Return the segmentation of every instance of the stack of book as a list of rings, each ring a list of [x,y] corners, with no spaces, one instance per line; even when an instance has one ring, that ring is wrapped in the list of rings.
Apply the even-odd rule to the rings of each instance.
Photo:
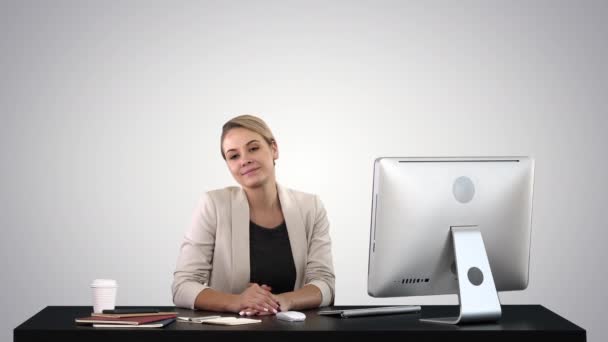
[[[168,325],[175,321],[177,314],[176,312],[165,312],[155,309],[141,308],[143,309],[127,309],[105,310],[101,313],[92,313],[91,316],[76,318],[75,320],[76,324],[92,326],[98,328],[160,328]]]

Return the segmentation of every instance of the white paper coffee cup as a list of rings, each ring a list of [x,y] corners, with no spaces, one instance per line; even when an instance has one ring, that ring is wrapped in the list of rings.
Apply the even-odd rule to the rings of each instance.
[[[90,285],[92,289],[93,293],[93,301],[94,313],[102,313],[103,310],[113,310],[115,307],[117,291],[118,286],[116,280],[106,279],[96,279]]]

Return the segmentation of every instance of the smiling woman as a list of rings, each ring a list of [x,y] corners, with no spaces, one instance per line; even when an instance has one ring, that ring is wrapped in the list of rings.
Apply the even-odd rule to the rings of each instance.
[[[278,148],[276,142],[272,136],[268,137],[261,134],[250,129],[239,127],[233,127],[226,130],[225,128],[222,137],[222,145],[226,152],[222,153],[235,180],[244,187],[249,188],[260,186],[268,182],[269,178],[274,179],[274,172],[275,160],[278,159]]]
[[[266,315],[284,311],[310,308],[329,305],[333,302],[335,281],[329,232],[329,224],[324,207],[318,196],[283,187],[275,181],[275,162],[279,156],[278,145],[266,123],[259,118],[251,115],[243,115],[234,118],[224,124],[220,143],[221,153],[232,175],[240,186],[210,191],[203,194],[193,216],[193,222],[185,234],[180,250],[172,288],[174,302],[176,306],[205,310],[237,312],[242,315]]]

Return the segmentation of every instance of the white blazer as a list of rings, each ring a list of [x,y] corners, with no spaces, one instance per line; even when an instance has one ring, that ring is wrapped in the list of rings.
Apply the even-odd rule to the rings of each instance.
[[[239,294],[245,290],[250,279],[249,225],[250,221],[249,206],[244,190],[239,187],[229,187],[208,192],[203,194],[193,215],[192,224],[185,234],[180,250],[172,286],[173,301],[176,306],[193,309],[196,297],[204,289],[209,288],[228,293]],[[335,281],[329,231],[329,222],[324,208],[318,196],[297,191],[277,185],[278,193],[287,228],[296,270],[296,278],[294,290],[309,284],[315,285],[321,291],[322,299],[320,306],[327,306],[333,302]]]

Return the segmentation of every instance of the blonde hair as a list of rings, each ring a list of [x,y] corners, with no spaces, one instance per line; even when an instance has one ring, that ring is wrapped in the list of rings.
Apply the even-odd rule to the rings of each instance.
[[[241,115],[231,119],[223,125],[221,138],[220,145],[221,154],[224,160],[227,160],[223,148],[223,141],[226,135],[231,129],[236,128],[244,128],[259,134],[263,137],[266,142],[270,145],[275,141],[274,137],[271,131],[265,122],[261,119],[255,116],[251,115]]]

